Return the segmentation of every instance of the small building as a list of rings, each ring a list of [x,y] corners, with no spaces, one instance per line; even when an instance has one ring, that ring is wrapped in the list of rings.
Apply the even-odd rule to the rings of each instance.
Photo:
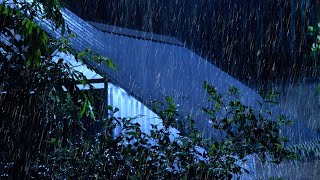
[[[139,114],[147,115],[143,119],[139,120],[145,130],[149,128],[151,123],[161,123],[155,114],[147,108],[150,104],[150,102],[155,100],[164,101],[164,96],[171,96],[179,106],[179,112],[181,116],[191,114],[194,119],[198,129],[206,136],[216,136],[202,108],[207,102],[207,97],[205,91],[202,87],[204,81],[215,86],[220,93],[227,92],[229,87],[236,87],[240,92],[240,100],[246,105],[259,108],[259,102],[264,101],[259,94],[232,77],[185,47],[184,44],[173,38],[129,29],[116,27],[98,23],[86,22],[67,9],[63,9],[62,13],[70,29],[78,35],[71,39],[71,47],[78,51],[83,51],[86,47],[110,59],[117,67],[118,71],[114,71],[105,65],[94,62],[89,60],[88,63],[100,73],[109,78],[109,83],[102,83],[107,94],[108,104],[119,107],[123,114],[118,114],[121,116],[135,116]],[[292,128],[282,129],[293,144],[304,142],[311,139],[319,137],[319,133],[312,131],[300,121],[298,119]],[[48,32],[51,36],[59,38],[61,35],[59,31],[52,31],[49,21],[43,20],[38,20],[39,25]],[[278,114],[283,113],[291,117],[291,113],[277,106],[270,107],[272,114]]]

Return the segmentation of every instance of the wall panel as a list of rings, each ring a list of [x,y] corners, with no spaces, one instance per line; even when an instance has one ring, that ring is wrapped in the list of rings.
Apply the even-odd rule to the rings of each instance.
[[[135,117],[139,115],[143,115],[140,117],[133,121],[138,122],[141,126],[141,130],[144,132],[148,133],[151,127],[151,124],[159,124],[161,127],[161,121],[157,115],[139,101],[133,97],[131,96],[125,91],[121,88],[116,86],[111,83],[108,83],[108,105],[112,106],[114,108],[119,108],[120,111],[113,116],[118,117]],[[118,134],[120,131],[120,127],[119,127],[115,130],[115,134]]]

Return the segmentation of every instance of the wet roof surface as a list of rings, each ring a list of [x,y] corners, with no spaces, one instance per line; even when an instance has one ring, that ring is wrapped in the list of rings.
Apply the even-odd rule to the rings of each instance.
[[[77,37],[71,39],[71,46],[79,51],[89,48],[100,54],[105,56],[112,60],[118,68],[117,72],[101,64],[90,62],[91,65],[96,68],[98,72],[102,73],[110,77],[113,82],[121,87],[131,95],[140,100],[142,103],[147,104],[151,101],[156,100],[164,101],[164,96],[172,96],[177,104],[180,104],[180,114],[185,115],[191,113],[196,121],[198,128],[205,133],[212,134],[212,129],[206,117],[201,109],[207,101],[207,97],[202,87],[204,80],[215,86],[220,93],[227,92],[229,87],[234,86],[241,92],[241,99],[244,104],[255,107],[259,107],[258,101],[263,101],[257,92],[249,88],[229,75],[186,48],[170,44],[161,43],[144,39],[139,39],[111,33],[106,33],[97,29],[68,10],[64,9],[63,14],[71,30],[77,34]],[[318,135],[304,126],[300,120],[293,128],[287,130],[287,134],[291,135],[294,143],[306,140]],[[41,20],[40,23],[47,32],[53,36],[57,37],[61,37],[60,32],[51,30],[49,22]],[[283,110],[275,106],[272,110],[274,114],[283,112],[289,114]]]
[[[104,32],[115,34],[117,35],[121,35],[137,39],[148,40],[163,43],[180,46],[183,46],[183,43],[179,41],[175,38],[163,35],[140,31],[132,29],[124,28],[122,27],[112,26],[105,24],[89,21],[88,20],[89,23],[98,29]]]

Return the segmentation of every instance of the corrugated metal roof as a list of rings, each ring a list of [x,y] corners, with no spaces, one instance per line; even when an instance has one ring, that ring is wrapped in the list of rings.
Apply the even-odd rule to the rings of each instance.
[[[105,24],[94,22],[88,21],[89,23],[98,29],[104,32],[111,33],[118,35],[122,35],[134,38],[153,41],[163,43],[175,45],[179,46],[183,46],[184,44],[176,39],[176,38],[171,37],[157,34],[146,32],[120,27],[112,26]]]
[[[161,119],[153,112],[139,101],[133,97],[128,94],[125,90],[109,82],[108,83],[107,96],[108,104],[114,108],[119,108],[119,111],[114,115],[121,118],[125,117],[127,118],[141,116],[133,121],[140,124],[142,132],[150,133],[151,124],[160,126],[159,128],[163,127]],[[90,70],[86,65],[81,62],[75,60],[75,58],[72,54],[68,53],[60,52],[58,50],[53,53],[53,61],[57,62],[61,58],[66,61],[72,65],[70,67],[77,71],[81,72],[88,80],[97,79],[103,79],[103,77],[93,70]],[[105,88],[103,83],[91,83],[95,89],[101,89]],[[119,128],[115,129],[115,134],[120,133]],[[88,89],[88,87],[81,87],[82,90]]]
[[[215,86],[219,92],[227,92],[230,85],[238,88],[241,93],[241,100],[244,104],[258,108],[260,108],[258,101],[262,101],[262,98],[254,91],[203,59],[191,51],[183,47],[138,39],[102,32],[78,17],[65,8],[62,12],[65,19],[71,30],[77,34],[77,37],[71,39],[71,46],[79,51],[89,48],[109,58],[116,64],[118,71],[116,72],[104,65],[93,62],[88,62],[100,72],[111,78],[113,82],[121,87],[143,103],[148,105],[150,101],[157,100],[164,101],[164,96],[172,96],[177,103],[180,104],[180,114],[185,115],[191,113],[196,121],[198,128],[206,134],[212,134],[212,129],[206,116],[201,109],[207,102],[207,95],[202,87],[204,80]],[[294,128],[288,129],[287,133],[293,141],[302,141],[318,135],[304,126],[300,120],[294,124]],[[61,37],[60,31],[52,30],[49,22],[45,20],[38,20],[38,23],[51,35],[55,37]],[[273,114],[282,112],[291,115],[282,109],[276,107],[271,109]]]

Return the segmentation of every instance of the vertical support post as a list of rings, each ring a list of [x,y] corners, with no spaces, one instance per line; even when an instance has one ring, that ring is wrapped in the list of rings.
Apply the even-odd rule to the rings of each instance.
[[[109,96],[108,91],[108,85],[109,79],[107,78],[105,78],[104,83],[104,117],[105,119],[108,114],[108,107],[107,109],[108,105],[108,94]]]
[[[107,119],[108,117],[108,94],[109,96],[108,91],[108,80],[109,82],[108,78],[105,78],[104,81],[104,99],[102,111],[103,111],[103,119]],[[104,128],[103,126],[103,132],[104,134],[107,133],[106,130],[105,126]]]

